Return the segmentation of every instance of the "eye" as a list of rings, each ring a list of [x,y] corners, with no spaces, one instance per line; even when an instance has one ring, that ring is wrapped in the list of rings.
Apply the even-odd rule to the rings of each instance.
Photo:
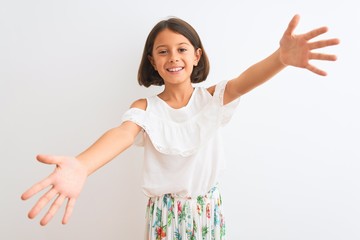
[[[179,51],[181,53],[186,52],[188,50],[185,48],[180,48]]]
[[[157,52],[161,55],[163,55],[167,54],[167,50],[163,49],[165,50],[160,50]]]

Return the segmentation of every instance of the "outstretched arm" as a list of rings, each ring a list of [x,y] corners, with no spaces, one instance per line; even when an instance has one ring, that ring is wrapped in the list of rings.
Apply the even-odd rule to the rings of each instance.
[[[115,157],[132,145],[137,134],[140,132],[141,128],[133,122],[127,121],[119,126],[108,131],[101,137],[91,146],[86,150],[77,156],[76,158],[83,163],[86,167],[88,176],[94,172],[101,167],[110,161]]]
[[[77,199],[82,189],[87,177],[92,173],[110,161],[119,154],[132,145],[137,134],[140,132],[141,128],[134,123],[128,121],[123,123],[119,126],[108,131],[102,136],[90,147],[76,157],[38,155],[37,160],[43,163],[56,165],[54,172],[44,179],[34,185],[25,192],[21,197],[25,201],[46,188],[50,188],[38,201],[30,211],[28,215],[31,219],[35,218],[42,209],[53,199],[54,200],[48,211],[39,223],[42,225],[46,225],[56,213],[63,203],[67,200],[67,204],[62,222],[63,224],[67,223],[70,217]]]
[[[228,103],[267,81],[287,66],[293,66],[307,69],[321,76],[326,76],[326,72],[310,64],[310,60],[317,60],[336,61],[336,56],[334,55],[321,53],[314,53],[312,50],[339,44],[339,39],[329,39],[310,42],[312,39],[327,32],[327,27],[322,27],[308,32],[304,34],[295,35],[294,31],[299,22],[300,18],[299,15],[295,15],[289,24],[280,41],[280,47],[273,54],[261,61],[253,65],[245,71],[238,77],[228,82],[225,92],[224,100],[224,104]]]

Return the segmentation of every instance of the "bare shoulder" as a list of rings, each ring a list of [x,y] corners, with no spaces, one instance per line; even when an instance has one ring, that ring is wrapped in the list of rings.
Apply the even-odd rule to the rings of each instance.
[[[216,85],[214,85],[208,88],[207,87],[207,91],[212,95],[214,94]]]
[[[147,100],[145,99],[139,99],[137,100],[131,104],[131,108],[138,108],[142,110],[146,110],[147,106]]]

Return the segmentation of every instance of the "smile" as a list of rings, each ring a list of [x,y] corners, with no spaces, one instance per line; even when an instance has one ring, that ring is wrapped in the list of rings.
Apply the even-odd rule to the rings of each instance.
[[[178,72],[184,69],[184,67],[177,67],[175,68],[168,68],[167,71],[172,72]]]

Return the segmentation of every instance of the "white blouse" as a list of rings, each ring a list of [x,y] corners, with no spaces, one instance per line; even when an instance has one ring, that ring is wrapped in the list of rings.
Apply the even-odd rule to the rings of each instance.
[[[223,96],[227,81],[222,81],[216,85],[215,91],[212,96],[204,87],[195,87],[194,91],[187,105],[179,109],[175,109],[171,107],[164,101],[157,96],[147,97],[147,107],[145,111],[137,108],[130,108],[123,116],[123,121],[132,121],[144,129],[138,138],[136,144],[144,147],[143,182],[143,191],[148,197],[159,196],[169,193],[182,197],[194,197],[205,194],[218,182],[218,178],[222,170],[224,170],[224,160],[222,154],[222,147],[219,134],[219,129],[229,121],[239,101],[239,99],[223,106]]]

